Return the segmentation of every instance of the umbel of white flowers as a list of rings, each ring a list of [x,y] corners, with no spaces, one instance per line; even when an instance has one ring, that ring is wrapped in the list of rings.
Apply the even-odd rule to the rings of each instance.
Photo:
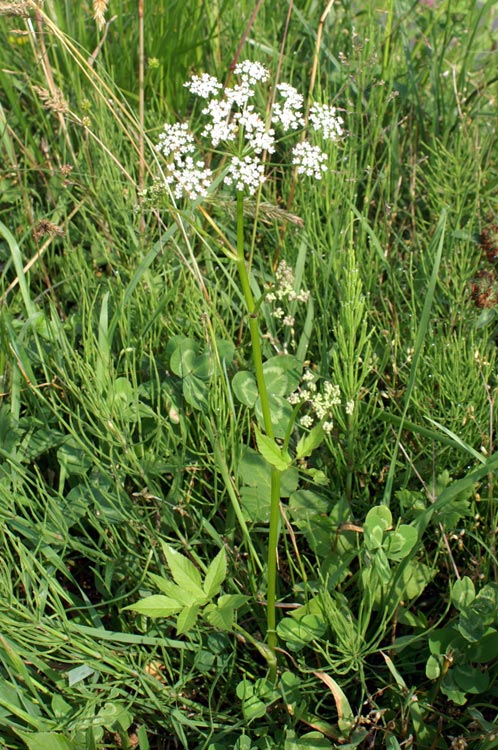
[[[274,154],[276,139],[275,128],[286,133],[304,128],[304,97],[292,86],[284,82],[277,85],[277,97],[268,122],[256,112],[251,100],[255,93],[255,86],[266,82],[270,76],[269,71],[259,63],[246,60],[236,65],[233,72],[239,81],[232,86],[224,88],[216,78],[206,73],[192,76],[185,85],[193,95],[205,100],[205,107],[201,110],[207,121],[200,137],[207,139],[211,150],[219,150],[229,157],[223,183],[252,195],[266,179],[262,153]],[[213,172],[205,165],[205,157],[200,153],[193,135],[187,123],[165,124],[156,149],[169,160],[166,169],[166,182],[171,186],[176,199],[185,195],[192,199],[207,197],[213,180]],[[317,145],[313,145],[307,140],[300,140],[292,150],[292,163],[299,173],[319,180],[326,169],[327,156]],[[336,141],[343,135],[343,120],[332,106],[315,103],[310,109],[309,120],[312,130],[320,133],[323,139]]]

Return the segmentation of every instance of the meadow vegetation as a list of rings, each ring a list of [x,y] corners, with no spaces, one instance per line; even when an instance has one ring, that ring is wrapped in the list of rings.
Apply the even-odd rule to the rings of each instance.
[[[498,13],[494,0],[284,0],[270,2],[181,0],[86,2],[1,0],[0,26],[0,747],[11,750],[329,750],[336,748],[491,750],[498,747],[498,586],[495,422],[498,288],[498,159],[496,130]],[[310,102],[333,106],[343,128],[330,142],[317,133],[327,168],[317,181],[297,172],[285,144],[266,156],[266,179],[250,191],[226,182],[227,158],[216,149],[202,162],[215,176],[204,197],[187,196],[168,182],[170,153],[156,149],[166,123],[189,122],[197,148],[205,125],[204,104],[183,83],[204,73],[234,87],[238,62],[260,62],[270,74],[255,87],[255,106],[268,117],[276,81],[289,83]]]

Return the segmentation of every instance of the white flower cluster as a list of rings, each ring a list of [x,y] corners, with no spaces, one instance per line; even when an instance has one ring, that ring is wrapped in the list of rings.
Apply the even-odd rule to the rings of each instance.
[[[285,260],[281,260],[277,268],[275,274],[275,285],[267,284],[265,298],[267,302],[274,303],[284,303],[295,302],[306,303],[309,298],[309,292],[302,290],[296,291],[295,287],[296,283],[294,273],[292,269]],[[271,312],[272,317],[281,320],[285,326],[293,328],[294,324],[294,317],[286,313],[281,304],[277,304]]]
[[[317,386],[314,374],[308,369],[302,377],[302,382],[298,390],[291,394],[288,398],[289,403],[293,405],[303,404],[307,404],[311,412],[304,415],[300,421],[301,425],[307,428],[312,427],[315,419],[321,422],[324,432],[331,432],[333,428],[333,414],[334,408],[341,405],[341,396],[339,386],[328,381],[324,381],[322,393],[318,392]],[[355,406],[351,401],[346,406],[347,413],[351,413]]]
[[[237,64],[233,70],[238,82],[230,87],[224,87],[215,77],[208,74],[194,75],[185,85],[191,94],[206,101],[202,113],[207,119],[200,136],[209,140],[211,148],[218,149],[221,144],[232,144],[229,150],[238,153],[229,160],[224,183],[234,185],[237,191],[245,190],[252,196],[265,181],[264,166],[261,157],[263,153],[274,154],[276,138],[274,126],[286,132],[299,130],[305,125],[303,96],[291,85],[284,83],[276,85],[279,97],[267,122],[256,111],[250,100],[255,94],[255,86],[269,81],[269,71],[259,63],[246,60]],[[205,168],[205,159],[193,156],[197,147],[194,137],[186,123],[165,126],[156,149],[169,159],[166,182],[172,185],[176,198],[185,194],[191,198],[207,197],[213,178],[211,170]],[[300,174],[320,179],[326,168],[326,156],[318,146],[303,141],[293,148],[292,163]],[[336,140],[342,135],[343,120],[337,114],[335,108],[324,105],[314,104],[310,111],[310,121],[314,130],[321,133],[323,139]]]

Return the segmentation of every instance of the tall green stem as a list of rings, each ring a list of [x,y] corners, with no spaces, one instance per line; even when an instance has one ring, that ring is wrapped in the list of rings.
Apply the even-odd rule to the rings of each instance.
[[[257,309],[250,285],[250,272],[246,264],[244,248],[244,231],[243,198],[242,192],[237,192],[237,268],[249,318],[249,326],[252,349],[252,357],[263,417],[265,432],[273,440],[274,434],[268,393],[264,376],[262,351]],[[267,582],[267,640],[271,655],[269,662],[270,679],[275,682],[277,670],[276,649],[277,642],[276,625],[277,548],[280,526],[280,471],[272,467],[271,474],[270,521],[268,543]]]

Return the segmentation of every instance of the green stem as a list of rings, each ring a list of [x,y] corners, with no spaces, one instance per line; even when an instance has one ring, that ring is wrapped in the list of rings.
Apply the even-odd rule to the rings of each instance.
[[[249,326],[252,349],[252,357],[263,418],[265,432],[270,438],[274,439],[274,433],[269,400],[264,374],[260,332],[256,306],[250,285],[250,271],[246,264],[244,249],[244,234],[243,193],[239,191],[237,195],[237,268],[249,318]],[[276,624],[277,550],[280,527],[280,471],[272,466],[271,473],[270,521],[268,542],[267,605],[267,638],[270,655],[268,660],[270,672],[270,680],[275,681],[277,672],[276,647],[277,643]]]

